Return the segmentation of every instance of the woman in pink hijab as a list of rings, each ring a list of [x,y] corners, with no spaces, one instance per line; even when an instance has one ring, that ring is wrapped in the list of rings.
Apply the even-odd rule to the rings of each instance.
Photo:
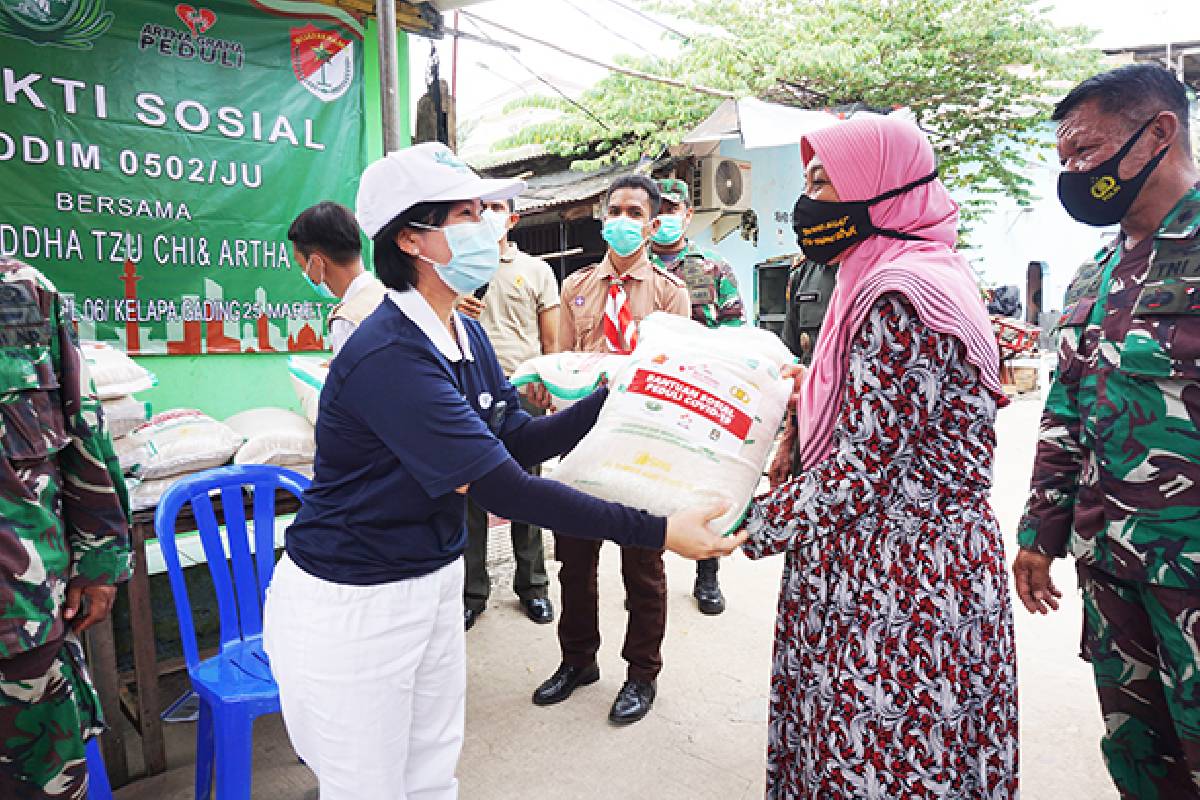
[[[838,281],[798,404],[800,472],[753,505],[747,524],[751,536],[744,549],[751,558],[785,554],[771,684],[767,798],[964,798],[998,800],[1017,796],[1017,709],[1012,617],[1000,530],[989,504],[997,407],[1006,402],[998,379],[999,353],[969,265],[956,251],[958,208],[937,178],[934,152],[918,127],[888,116],[852,120],[803,137],[801,147],[809,184],[796,206],[796,231],[807,258],[839,265]]]

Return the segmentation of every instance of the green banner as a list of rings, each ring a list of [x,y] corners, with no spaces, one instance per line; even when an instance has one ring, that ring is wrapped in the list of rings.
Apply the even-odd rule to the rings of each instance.
[[[132,354],[183,354],[323,350],[327,307],[304,283],[285,234],[299,211],[324,199],[351,205],[365,160],[362,22],[336,7],[292,0],[209,0],[196,5],[155,0],[0,0],[0,251],[39,267],[68,299],[82,337],[116,342]]]

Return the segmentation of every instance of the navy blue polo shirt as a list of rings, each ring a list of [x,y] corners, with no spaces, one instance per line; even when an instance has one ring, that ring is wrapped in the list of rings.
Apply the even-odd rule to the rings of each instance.
[[[286,550],[293,561],[308,573],[335,583],[362,585],[384,583],[428,574],[456,560],[465,548],[465,496],[455,490],[488,474],[511,456],[500,439],[530,421],[498,363],[484,331],[477,322],[456,314],[457,343],[420,294],[412,290],[388,293],[387,299],[357,328],[334,360],[320,398],[314,480],[286,537]]]

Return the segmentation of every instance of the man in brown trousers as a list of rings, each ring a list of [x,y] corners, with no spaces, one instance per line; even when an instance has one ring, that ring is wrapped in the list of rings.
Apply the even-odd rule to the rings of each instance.
[[[637,324],[652,312],[663,311],[689,317],[691,308],[685,285],[679,279],[652,265],[647,255],[647,241],[656,228],[661,199],[657,184],[642,175],[617,177],[608,190],[603,235],[610,248],[600,263],[573,273],[563,282],[558,346],[565,351],[590,352],[630,352],[637,343]],[[666,621],[666,585],[662,552],[622,547],[622,571],[629,615],[622,655],[628,663],[627,677],[608,715],[611,722],[620,725],[636,722],[649,712],[655,696],[655,681],[662,666],[661,647]],[[533,703],[546,706],[563,701],[579,686],[591,684],[600,679],[596,658],[600,643],[597,574],[600,543],[555,534],[556,554],[561,564],[562,607],[558,632],[563,659],[559,669],[534,692]]]

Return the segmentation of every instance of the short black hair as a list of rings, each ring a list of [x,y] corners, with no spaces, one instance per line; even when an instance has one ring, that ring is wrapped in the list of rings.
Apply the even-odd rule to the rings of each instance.
[[[396,217],[373,237],[373,261],[377,275],[382,283],[390,289],[402,291],[415,287],[417,275],[416,259],[401,250],[395,242],[397,233],[417,223],[437,227],[444,225],[455,202],[428,202],[415,205]]]
[[[306,259],[317,250],[333,261],[343,264],[359,258],[362,250],[359,227],[351,210],[337,202],[323,201],[307,209],[294,219],[286,236]]]
[[[607,207],[612,195],[616,190],[624,188],[642,190],[650,200],[650,218],[656,217],[660,213],[662,199],[660,190],[655,182],[646,176],[638,174],[628,174],[616,178],[610,185],[605,197],[605,207]]]
[[[1126,65],[1088,78],[1072,89],[1055,107],[1051,116],[1052,121],[1061,121],[1078,106],[1089,101],[1096,101],[1104,114],[1123,116],[1133,127],[1142,124],[1153,115],[1163,111],[1171,111],[1179,120],[1185,145],[1189,147],[1189,104],[1186,87],[1171,71],[1155,64],[1141,63]]]

